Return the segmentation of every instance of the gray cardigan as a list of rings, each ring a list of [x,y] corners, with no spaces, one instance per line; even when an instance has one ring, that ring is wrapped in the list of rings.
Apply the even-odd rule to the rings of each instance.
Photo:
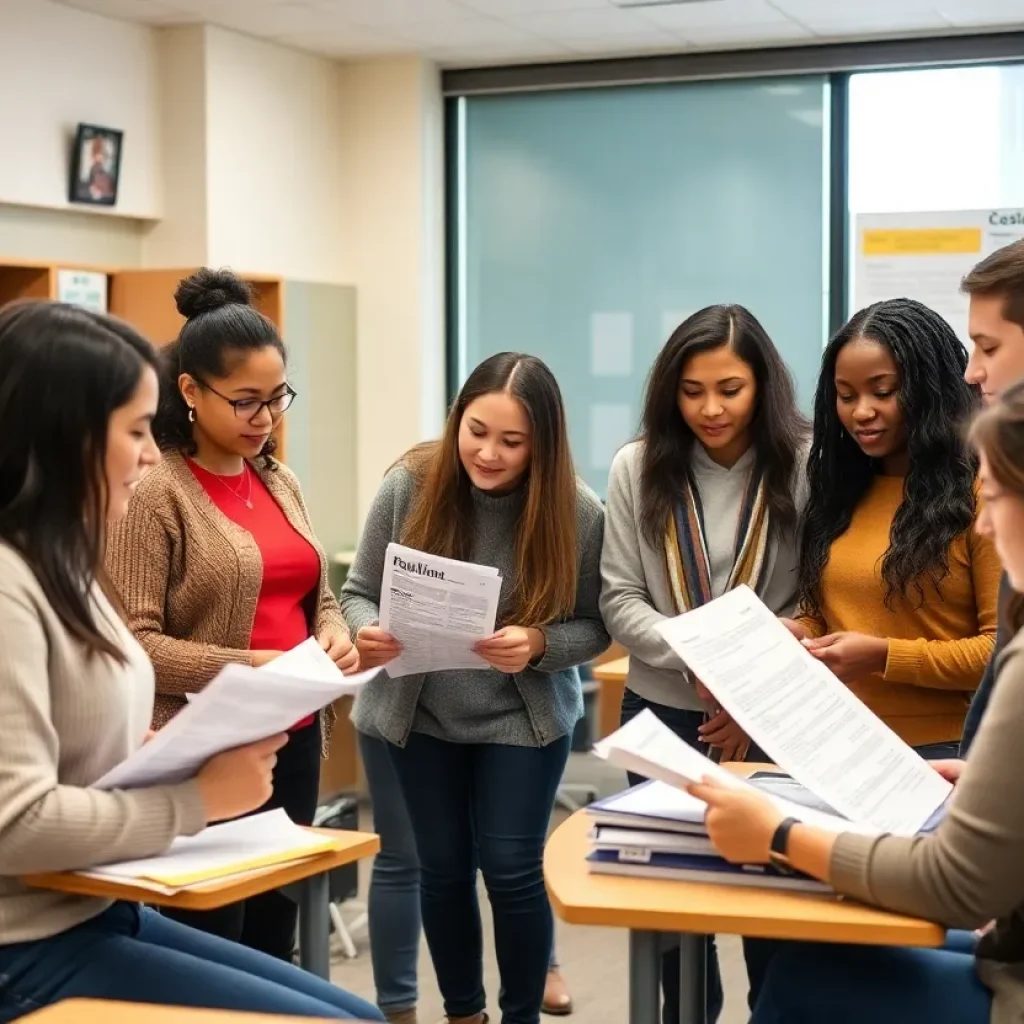
[[[638,695],[658,704],[681,709],[704,710],[683,663],[655,629],[656,624],[677,614],[668,580],[663,547],[652,547],[640,532],[640,482],[643,441],[628,444],[616,454],[610,471],[602,562],[601,610],[610,635],[631,653],[627,687]],[[761,599],[778,615],[791,616],[797,601],[798,538],[792,536],[774,540],[768,547],[768,580]],[[711,512],[715,496],[708,488],[733,485],[695,460],[694,466],[706,511]],[[795,499],[800,510],[807,495],[802,463]],[[709,513],[707,524],[708,544],[714,549],[716,525]],[[725,522],[727,543],[733,543],[736,519]]]
[[[600,561],[605,513],[599,499],[582,482],[578,482],[576,513],[578,577],[576,606],[571,618],[545,626],[546,649],[541,661],[512,676],[489,669],[441,672],[390,679],[384,673],[366,686],[355,702],[352,720],[359,731],[404,746],[412,730],[454,742],[544,746],[572,731],[583,710],[580,683],[575,667],[599,655],[610,643],[599,612]],[[380,590],[387,544],[400,539],[416,486],[413,474],[399,465],[387,475],[371,507],[354,563],[341,592],[341,605],[352,634],[379,621]],[[504,622],[515,583],[513,535],[522,505],[522,492],[494,498],[473,489],[474,509],[471,561],[497,567],[503,579],[498,615],[499,625]]]

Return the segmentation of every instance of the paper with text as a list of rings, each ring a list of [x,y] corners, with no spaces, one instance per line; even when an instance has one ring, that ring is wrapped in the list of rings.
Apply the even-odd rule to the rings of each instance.
[[[709,779],[728,787],[756,789],[751,783],[704,756],[681,739],[650,710],[645,710],[594,746],[595,754],[628,771],[684,789],[689,783]],[[757,790],[767,797],[787,816],[833,832],[852,831],[875,835],[879,830],[868,824],[852,822],[844,818],[793,802],[777,794]],[[640,791],[639,795],[624,794],[615,809],[626,814],[634,809],[632,805],[635,799],[636,813],[642,813],[646,803],[654,795]]]
[[[228,665],[145,744],[94,784],[99,789],[134,788],[179,782],[192,777],[213,755],[288,731],[298,720],[316,713],[341,696],[354,693],[381,672],[379,668],[345,677],[327,658],[333,673],[324,671],[318,676],[310,674],[286,674],[279,666],[298,663],[301,672],[308,654],[285,661],[290,652],[260,669],[234,664]]]
[[[489,668],[487,662],[472,649],[474,644],[494,633],[502,580],[496,568],[430,555],[391,542],[387,548],[381,589],[380,628],[402,643],[402,653],[384,667],[390,678],[443,670]]]
[[[881,831],[915,835],[950,795],[952,787],[824,666],[814,658],[748,587],[742,586],[690,612],[658,624],[656,628],[740,727],[787,773],[846,818],[874,826]]]

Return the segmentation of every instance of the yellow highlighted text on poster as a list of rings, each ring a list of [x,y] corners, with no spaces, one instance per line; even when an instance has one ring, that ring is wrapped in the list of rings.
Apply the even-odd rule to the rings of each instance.
[[[978,227],[960,228],[894,229],[865,229],[862,238],[862,251],[865,256],[942,255],[972,254],[981,252],[982,240],[982,229]]]

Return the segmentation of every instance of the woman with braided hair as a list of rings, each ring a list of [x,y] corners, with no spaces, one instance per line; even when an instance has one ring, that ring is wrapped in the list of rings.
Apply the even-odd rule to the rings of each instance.
[[[963,381],[968,354],[948,323],[933,310],[909,298],[878,302],[856,314],[825,348],[815,402],[813,442],[808,465],[809,501],[805,509],[800,565],[801,617],[787,624],[808,649],[908,743],[930,758],[955,757],[971,693],[976,689],[995,642],[999,563],[991,541],[973,530],[978,511],[976,459],[965,441],[964,424],[980,403],[977,390]]]

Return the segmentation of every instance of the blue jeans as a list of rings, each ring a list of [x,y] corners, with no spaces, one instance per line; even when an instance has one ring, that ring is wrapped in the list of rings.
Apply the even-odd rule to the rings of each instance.
[[[988,1024],[992,995],[976,976],[973,952],[975,937],[969,933],[952,932],[944,949],[926,949],[791,943],[782,943],[768,970],[750,1024],[815,1024],[825,1019],[832,1024]]]
[[[476,889],[477,869],[482,873],[493,911],[495,946],[501,982],[499,998],[503,1024],[537,1024],[553,945],[553,920],[543,878],[542,857],[551,811],[571,745],[568,734],[541,748],[491,744],[456,744],[413,732],[404,748],[388,745],[414,830],[421,871],[421,908],[423,925],[447,1016],[470,1017],[485,1009],[482,929]]]
[[[374,827],[380,839],[380,849],[373,862],[368,905],[371,958],[378,1005],[386,1015],[414,1007],[418,999],[417,967],[421,924],[420,903],[420,868],[412,826],[389,750],[389,743],[357,732],[359,745],[372,806]],[[549,966],[557,967],[556,953],[552,947]]]
[[[135,904],[119,902],[90,921],[48,939],[0,946],[0,1022],[7,1022],[64,999],[87,998],[331,1019],[383,1020],[378,1010],[367,1002],[299,968],[227,940],[194,930]]]

